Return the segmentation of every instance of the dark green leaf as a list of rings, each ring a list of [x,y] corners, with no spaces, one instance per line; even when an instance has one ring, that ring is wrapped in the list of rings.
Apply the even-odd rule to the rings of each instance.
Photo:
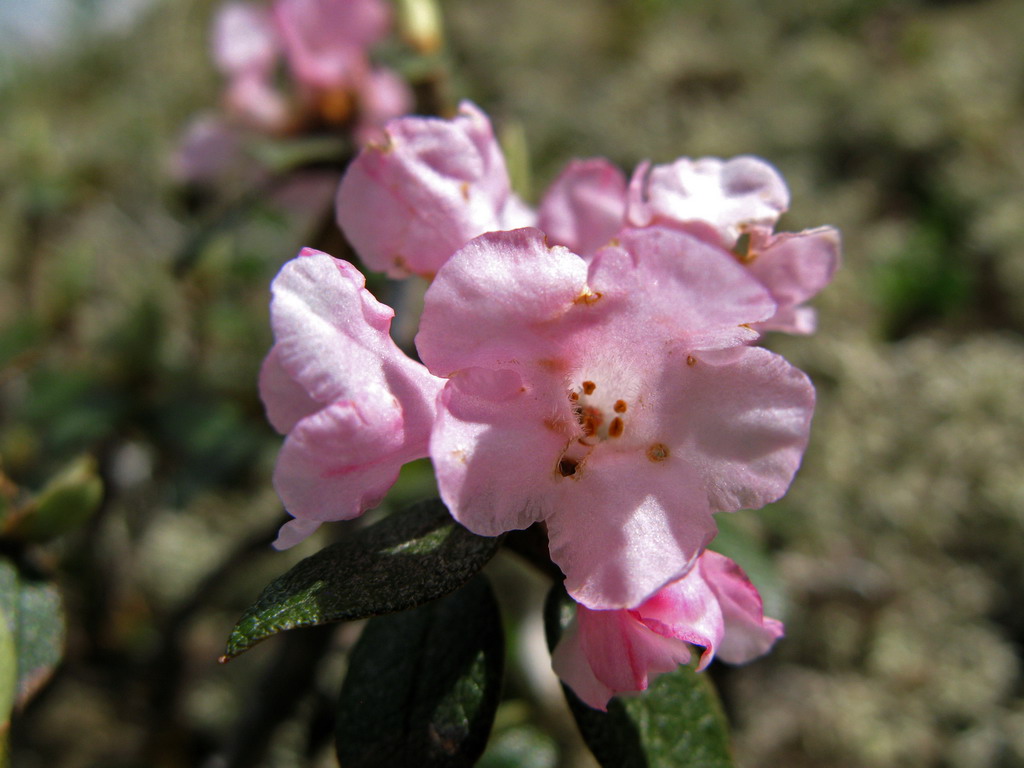
[[[48,680],[63,654],[65,627],[60,597],[55,586],[50,583],[24,579],[10,561],[0,560],[0,612],[7,622],[7,628],[13,638],[17,661],[17,686],[16,705],[23,705]]]
[[[732,768],[727,722],[709,677],[686,665],[673,672],[659,676],[647,691],[639,695],[612,698],[605,713],[588,707],[567,686],[563,688],[583,738],[603,768]],[[545,621],[549,647],[553,649],[574,614],[573,604],[559,584],[550,591],[545,609]]]
[[[346,768],[456,768],[472,766],[484,750],[497,707],[503,668],[504,640],[497,604],[486,578],[478,575],[458,591],[414,610],[370,620],[353,652],[339,700],[336,744],[339,763]]]
[[[501,539],[476,536],[454,521],[439,500],[424,502],[355,533],[350,539],[330,546],[297,564],[288,573],[271,583],[235,626],[228,641],[225,660],[241,653],[258,642],[281,631],[297,627],[364,618],[406,610],[451,592],[469,580],[496,552]]]

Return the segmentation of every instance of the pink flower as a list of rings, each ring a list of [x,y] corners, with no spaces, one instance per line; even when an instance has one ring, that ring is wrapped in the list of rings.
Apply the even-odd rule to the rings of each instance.
[[[371,66],[368,49],[388,33],[391,18],[388,6],[381,0],[277,0],[267,8],[236,2],[225,4],[216,17],[214,27],[214,60],[228,79],[225,99],[230,112],[254,129],[277,133],[303,127],[308,122],[334,124],[352,123],[357,134],[368,137],[387,120],[409,111],[413,100],[408,86],[390,70]],[[280,84],[275,80],[276,69],[283,59],[292,82]]]
[[[789,192],[782,177],[771,165],[757,158],[742,156],[725,161],[715,158],[690,159],[683,157],[668,165],[640,165],[631,181],[628,219],[634,226],[644,226],[655,220],[681,222],[700,222],[710,225],[718,234],[721,245],[727,249],[732,248],[741,234],[754,227],[772,228],[789,204]]]
[[[772,229],[789,202],[788,188],[774,167],[754,157],[680,159],[669,165],[640,165],[629,184],[617,168],[604,159],[574,160],[546,191],[535,216],[511,191],[504,159],[485,114],[467,102],[456,119],[403,118],[389,123],[379,144],[365,148],[346,174],[338,198],[338,222],[367,266],[398,278],[413,274],[432,277],[450,255],[480,233],[533,225],[535,220],[553,244],[563,245],[588,258],[626,226],[674,226],[719,247],[722,257],[741,261],[769,292],[777,306],[776,314],[753,327],[759,331],[774,330],[810,334],[815,329],[815,312],[802,305],[830,281],[839,263],[839,234],[829,227],[773,237]],[[732,253],[743,234],[750,239],[740,253]]]
[[[377,302],[365,287],[365,279],[352,265],[311,249],[285,264],[272,284],[271,320],[276,342],[262,365],[259,389],[272,425],[286,437],[274,474],[275,488],[294,520],[283,526],[276,544],[280,549],[291,546],[315,530],[322,521],[351,519],[379,503],[406,462],[426,456],[435,400],[443,382],[401,352],[388,335],[393,310]]]
[[[635,609],[595,611],[579,605],[574,622],[567,628],[551,657],[556,674],[588,705],[604,711],[610,698],[616,694],[645,691],[655,677],[690,661],[690,644],[703,647],[697,671],[704,669],[716,655],[727,663],[744,663],[766,653],[783,633],[782,622],[764,616],[760,595],[737,564],[717,553],[706,549],[685,577],[663,588]]]
[[[687,571],[716,532],[711,513],[760,506],[781,496],[791,482],[806,444],[813,405],[813,389],[806,377],[775,354],[745,345],[757,335],[746,325],[772,317],[776,307],[765,289],[743,267],[710,244],[679,231],[652,227],[625,231],[588,261],[562,247],[547,247],[542,231],[529,229],[487,234],[470,242],[443,265],[427,293],[416,347],[432,374],[449,378],[441,395],[430,446],[441,495],[454,517],[476,534],[491,535],[545,521],[553,559],[563,570],[570,595],[593,610],[633,607]]]
[[[214,19],[213,34],[213,57],[218,68],[223,74],[234,77],[248,74],[269,76],[275,67],[280,51],[280,41],[270,13],[265,9],[243,2],[229,2],[222,5]]]
[[[251,126],[262,130],[274,132],[285,128],[290,116],[290,106],[273,82],[274,69],[281,51],[281,43],[271,15],[267,10],[244,3],[230,2],[221,7],[214,20],[213,51],[215,63],[228,80],[225,99],[229,112]]]
[[[589,255],[608,243],[625,224],[627,185],[624,174],[606,159],[573,160],[547,190],[540,204],[538,225],[548,236],[551,243],[565,246],[582,255]]]
[[[410,116],[387,123],[382,142],[365,147],[348,168],[338,193],[338,222],[366,266],[398,278],[414,274],[432,277],[449,256],[471,239],[486,232],[528,225],[532,218],[512,192],[504,158],[487,117],[470,102],[462,102],[459,115],[451,120]]]
[[[292,73],[299,82],[315,88],[328,89],[340,87],[355,88],[358,81],[367,75],[369,68],[367,50],[387,35],[391,22],[389,7],[381,0],[276,0],[273,11]]]
[[[729,250],[736,248],[742,235],[749,235],[749,243],[737,256],[769,291],[778,306],[777,314],[755,328],[807,334],[815,330],[816,320],[814,310],[801,305],[820,291],[832,278],[839,264],[839,232],[827,227],[773,237],[772,231],[779,217],[789,206],[789,192],[781,176],[771,165],[757,158],[742,156],[725,161],[715,158],[690,159],[682,158],[669,165],[639,166],[630,184],[627,218],[635,227],[656,223],[679,225]]]

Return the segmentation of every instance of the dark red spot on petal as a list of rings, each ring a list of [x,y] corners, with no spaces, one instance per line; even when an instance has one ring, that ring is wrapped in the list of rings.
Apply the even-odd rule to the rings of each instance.
[[[665,445],[661,443],[654,443],[647,450],[647,457],[653,462],[658,462],[663,461],[669,457],[669,448]]]
[[[563,477],[568,477],[573,476],[576,472],[579,464],[576,460],[569,458],[562,458],[559,462],[557,467],[559,474]]]

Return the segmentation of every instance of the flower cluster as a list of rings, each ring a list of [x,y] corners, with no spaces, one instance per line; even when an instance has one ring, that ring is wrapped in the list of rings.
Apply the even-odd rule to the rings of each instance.
[[[383,0],[273,0],[267,5],[230,1],[221,6],[213,23],[213,59],[226,81],[224,97],[227,118],[200,117],[190,126],[178,158],[179,174],[187,179],[203,179],[227,155],[237,151],[239,128],[274,135],[296,134],[319,128],[346,128],[362,143],[378,137],[385,121],[406,113],[412,106],[412,94],[407,84],[392,70],[372,63],[368,52],[389,33],[392,23],[390,6]]]
[[[766,329],[808,334],[814,327],[814,312],[803,304],[829,281],[838,263],[838,235],[830,228],[776,235],[773,227],[789,203],[786,186],[774,168],[755,158],[680,160],[668,165],[641,165],[629,180],[606,160],[575,161],[557,178],[534,212],[512,192],[505,164],[486,115],[467,103],[453,120],[408,117],[396,120],[352,162],[338,193],[338,222],[367,268],[430,278],[415,344],[421,363],[406,356],[388,335],[393,311],[372,298],[354,266],[307,248],[274,280],[271,310],[275,342],[261,373],[261,390],[271,421],[286,437],[275,473],[275,486],[294,519],[283,528],[277,545],[291,546],[324,521],[350,519],[380,502],[405,462],[430,456],[445,506],[470,532],[490,536],[540,523],[579,612],[554,653],[555,669],[586,703],[602,709],[613,693],[646,689],[650,677],[689,660],[688,643],[703,647],[701,667],[715,655],[739,663],[765,652],[781,633],[781,624],[764,616],[759,595],[735,563],[707,548],[717,532],[713,514],[763,506],[784,495],[802,459],[813,409],[815,391],[806,376],[779,356],[755,345]]]

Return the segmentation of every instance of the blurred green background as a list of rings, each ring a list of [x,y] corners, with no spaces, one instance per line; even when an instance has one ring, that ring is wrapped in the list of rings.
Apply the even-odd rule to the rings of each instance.
[[[812,338],[771,338],[767,343],[813,376],[820,398],[810,448],[790,495],[769,509],[730,518],[733,534],[758,543],[777,572],[768,607],[787,622],[787,636],[769,657],[737,670],[714,665],[742,766],[1007,768],[1024,765],[1024,193],[1024,8],[1020,0],[717,0],[444,0],[450,94],[477,100],[517,152],[517,177],[533,200],[570,157],[604,155],[628,169],[645,158],[664,163],[678,156],[757,154],[776,164],[790,184],[794,204],[779,228],[788,231],[832,223],[844,233],[844,267],[818,300],[820,331]],[[313,236],[324,211],[268,202],[224,217],[240,186],[205,200],[186,194],[169,173],[170,158],[191,116],[217,108],[220,83],[209,59],[208,26],[215,4],[206,0],[71,3],[4,0],[0,8],[0,453],[6,498],[37,489],[80,454],[95,456],[107,489],[100,510],[84,526],[24,555],[38,572],[58,579],[68,616],[67,656],[51,682],[13,722],[13,765],[68,768],[150,766],[331,765],[329,708],[355,629],[343,629],[318,671],[286,666],[320,637],[276,638],[223,668],[215,664],[228,630],[262,586],[318,543],[281,555],[266,546],[282,516],[269,479],[279,439],[264,422],[255,376],[269,344],[268,285],[279,266]],[[526,661],[512,677],[487,766],[586,766],[550,691]],[[257,701],[288,697],[269,682],[274,668],[296,683],[316,677],[267,744]],[[430,488],[421,466],[408,473],[398,492],[410,498]],[[497,578],[527,578],[512,561],[496,564]],[[194,265],[176,274],[173,263],[192,243]],[[531,617],[536,604],[511,605]]]

